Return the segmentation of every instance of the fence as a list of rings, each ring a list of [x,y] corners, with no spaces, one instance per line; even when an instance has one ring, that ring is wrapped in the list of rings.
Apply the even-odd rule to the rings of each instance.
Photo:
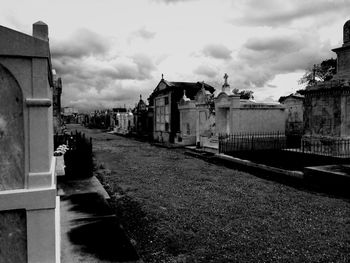
[[[85,134],[76,131],[75,133],[71,132],[70,134],[56,134],[54,137],[54,144],[55,150],[59,145],[64,144],[68,146],[68,151],[64,154],[65,168],[65,175],[73,177],[88,177],[92,176],[93,169],[92,146],[92,140],[85,137]]]
[[[256,133],[224,134],[219,134],[219,153],[229,154],[235,152],[255,151],[262,150],[283,150],[283,149],[296,152],[300,152],[306,154],[310,154],[335,157],[340,158],[350,158],[350,138],[342,138],[326,137],[312,136],[290,135],[287,136],[283,133],[279,132],[272,132],[268,133]]]
[[[310,153],[319,155],[336,157],[343,158],[350,158],[350,138],[344,138],[324,137],[320,137],[304,136],[301,141],[301,148],[300,150],[304,153]]]
[[[286,148],[287,144],[287,139],[284,133],[276,131],[278,132],[254,133],[250,133],[228,134],[219,134],[219,153],[227,153],[241,151],[246,151],[269,150],[278,150]]]

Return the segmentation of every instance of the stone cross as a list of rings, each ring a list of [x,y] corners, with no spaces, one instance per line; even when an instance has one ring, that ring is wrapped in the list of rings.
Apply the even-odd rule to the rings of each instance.
[[[229,84],[227,82],[228,76],[226,72],[224,75],[225,82],[224,83],[225,86]]]

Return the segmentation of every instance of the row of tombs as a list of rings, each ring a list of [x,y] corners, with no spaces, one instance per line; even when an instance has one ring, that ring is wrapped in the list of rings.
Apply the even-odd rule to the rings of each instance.
[[[170,82],[162,78],[148,99],[148,106],[141,97],[134,109],[117,108],[106,112],[101,112],[82,117],[80,122],[88,124],[103,116],[105,128],[111,128],[115,133],[143,135],[155,141],[173,143],[185,145],[196,145],[202,147],[217,149],[220,135],[225,134],[262,134],[266,136],[278,134],[300,137],[304,145],[333,145],[350,138],[350,84],[350,42],[349,31],[350,23],[346,22],[344,26],[343,45],[332,50],[337,54],[337,72],[331,80],[322,82],[316,82],[306,87],[302,94],[292,94],[282,99],[279,103],[259,103],[249,99],[242,99],[239,94],[233,93],[227,81],[228,76],[225,74],[221,92],[214,97],[215,88],[205,82]],[[329,147],[320,147],[329,152]],[[348,147],[339,151],[349,151]]]
[[[148,98],[148,106],[141,97],[134,109],[119,108],[103,111],[96,111],[90,114],[75,114],[75,121],[90,127],[108,129],[120,134],[132,134],[160,142],[173,143],[184,145],[194,145],[214,150],[219,148],[221,135],[260,135],[265,137],[278,135],[282,134],[289,138],[299,138],[299,142],[292,147],[300,147],[307,146],[310,152],[317,148],[321,148],[320,153],[333,152],[337,155],[341,153],[350,156],[350,142],[348,137],[350,132],[349,101],[350,56],[349,47],[349,22],[345,22],[343,29],[343,45],[332,50],[337,54],[337,72],[330,81],[314,82],[304,90],[302,94],[292,94],[286,97],[281,97],[280,103],[258,103],[251,99],[242,99],[236,89],[231,90],[230,86],[227,81],[228,75],[223,76],[225,80],[220,93],[214,96],[215,87],[203,82],[175,82],[167,81],[163,77]],[[337,150],[329,146],[340,145]]]
[[[188,145],[195,145],[208,148],[218,148],[218,138],[223,134],[260,134],[264,136],[282,134],[292,137],[301,137],[301,143],[298,147],[307,145],[310,151],[317,149],[321,154],[328,153],[332,155],[350,157],[350,151],[350,32],[350,20],[343,25],[343,46],[333,49],[337,56],[337,72],[331,80],[320,82],[315,81],[302,92],[303,95],[296,93],[283,98],[279,103],[258,103],[250,99],[243,99],[232,91],[227,81],[228,76],[225,74],[221,92],[214,97],[215,88],[203,82],[170,82],[162,78],[148,99],[148,107],[141,98],[134,110],[123,115],[117,113],[117,118],[129,120],[117,122],[115,130],[129,131],[138,134],[148,132],[153,140]]]

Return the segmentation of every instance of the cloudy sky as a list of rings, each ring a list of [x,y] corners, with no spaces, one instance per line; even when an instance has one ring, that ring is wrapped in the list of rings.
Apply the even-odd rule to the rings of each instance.
[[[41,20],[49,25],[52,60],[53,66],[62,78],[64,88],[62,101],[64,106],[72,106],[82,109],[117,107],[122,105],[133,106],[141,94],[145,99],[157,85],[163,72],[165,80],[174,81],[204,81],[212,85],[219,91],[223,82],[223,74],[228,73],[230,88],[248,89],[253,90],[257,101],[272,101],[301,88],[296,81],[303,75],[304,69],[327,58],[336,57],[331,49],[342,44],[342,27],[346,20],[350,20],[350,0],[154,0],[62,0],[58,1],[40,0],[12,0],[5,3],[1,0],[0,17],[0,24],[31,35],[32,23]]]

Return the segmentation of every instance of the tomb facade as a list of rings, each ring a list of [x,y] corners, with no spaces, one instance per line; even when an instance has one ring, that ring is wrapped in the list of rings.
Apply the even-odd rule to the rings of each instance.
[[[0,229],[2,237],[0,243],[0,262],[60,262],[59,232],[59,197],[56,197],[55,160],[53,156],[53,127],[52,94],[53,81],[48,34],[48,26],[44,23],[39,21],[33,25],[33,36],[28,35],[0,26]]]
[[[344,24],[343,33],[343,39],[344,41],[343,46],[332,50],[337,54],[337,72],[330,81],[316,82],[312,85],[307,86],[305,91],[304,114],[305,136],[334,137],[350,137],[350,71],[350,43],[349,36],[350,20]]]
[[[193,100],[187,98],[185,91],[182,99],[178,102],[178,107],[180,114],[180,131],[176,137],[176,143],[184,145],[201,145],[202,137],[210,137],[213,133],[213,129],[215,122],[215,117],[211,110],[211,106],[210,103],[213,96],[213,93],[209,91],[204,88],[204,81],[202,84],[202,88],[198,91]]]
[[[134,127],[133,131],[135,135],[140,136],[145,136],[149,137],[150,133],[152,133],[153,123],[153,118],[151,117],[150,116],[148,107],[142,98],[141,94],[140,96],[140,100],[139,101],[133,110],[134,123]]]
[[[202,83],[198,82],[172,82],[166,81],[163,77],[147,100],[149,100],[150,112],[153,112],[153,139],[156,141],[174,143],[176,136],[180,131],[180,113],[178,107],[178,103],[183,96],[183,92],[185,91],[188,98],[193,100],[198,91],[202,88]],[[204,86],[205,90],[212,92],[216,89],[206,83]]]
[[[225,81],[222,90],[214,100],[215,104],[216,135],[223,134],[248,133],[259,132],[265,133],[278,131],[284,134],[285,130],[285,119],[286,121],[285,107],[279,103],[260,103],[250,100],[244,99],[240,99],[240,95],[236,95],[229,91],[229,85],[227,82],[227,74],[225,74]]]

